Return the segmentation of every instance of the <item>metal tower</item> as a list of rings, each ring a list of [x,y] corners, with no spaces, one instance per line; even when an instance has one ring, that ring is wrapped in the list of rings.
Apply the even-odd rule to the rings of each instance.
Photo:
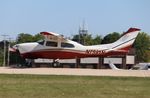
[[[79,43],[83,44],[84,46],[86,44],[85,40],[85,36],[86,37],[88,33],[88,29],[85,28],[85,21],[83,21],[82,26],[83,27],[79,26]]]

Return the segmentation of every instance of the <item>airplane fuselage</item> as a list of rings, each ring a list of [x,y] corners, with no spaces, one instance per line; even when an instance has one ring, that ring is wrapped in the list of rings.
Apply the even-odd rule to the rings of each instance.
[[[110,55],[123,55],[127,53],[129,51],[111,51],[113,50],[106,47],[109,47],[109,43],[108,45],[100,45],[88,46],[84,46],[75,42],[68,40],[68,42],[67,43],[71,46],[67,46],[55,47],[49,46],[42,44],[42,45],[37,42],[31,43],[25,43],[17,45],[18,48],[22,57],[24,58],[28,58],[33,59],[40,58],[57,59],[71,59],[76,58],[93,57],[102,57]]]

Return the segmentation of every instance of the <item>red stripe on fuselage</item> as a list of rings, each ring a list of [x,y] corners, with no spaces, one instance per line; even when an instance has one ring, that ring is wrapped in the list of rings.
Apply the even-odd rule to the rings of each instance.
[[[51,50],[47,51],[40,51],[32,52],[21,54],[23,56],[21,57],[33,59],[40,58],[55,59],[71,59],[78,58],[93,57],[102,57],[111,56],[120,55],[124,55],[128,52],[124,51],[111,51],[106,53],[96,54],[90,54],[85,51],[86,52],[80,51],[67,51],[63,50],[65,51],[61,50],[62,51],[58,50]]]
[[[137,31],[140,31],[140,29],[136,28],[130,28],[127,32],[123,33],[123,35],[121,36],[123,36],[129,33]]]
[[[123,50],[127,52],[131,49],[132,45],[128,45],[128,46],[118,49],[119,50]]]

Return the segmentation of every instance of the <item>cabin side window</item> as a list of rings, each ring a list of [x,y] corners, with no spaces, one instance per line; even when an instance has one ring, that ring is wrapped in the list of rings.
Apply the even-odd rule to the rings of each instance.
[[[66,48],[74,48],[74,45],[69,43],[63,43],[62,41],[61,46],[61,47]]]
[[[47,41],[46,44],[46,46],[57,47],[57,42]]]

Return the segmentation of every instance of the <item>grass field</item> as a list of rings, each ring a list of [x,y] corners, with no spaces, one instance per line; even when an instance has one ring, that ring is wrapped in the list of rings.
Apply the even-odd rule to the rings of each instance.
[[[0,75],[0,98],[150,98],[150,78],[146,78],[126,77],[103,77],[73,76],[57,76],[29,75]]]

